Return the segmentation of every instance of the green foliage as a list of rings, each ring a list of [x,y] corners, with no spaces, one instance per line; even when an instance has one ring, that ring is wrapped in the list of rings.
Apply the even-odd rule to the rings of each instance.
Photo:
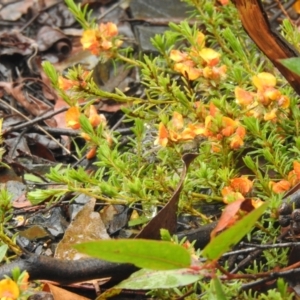
[[[123,281],[119,284],[115,286],[115,288],[128,289],[140,290],[159,289],[167,289],[174,288],[182,286],[186,286],[195,282],[200,279],[199,275],[191,273],[188,269],[183,269],[168,271],[154,271],[143,269],[134,273],[127,279]]]
[[[1,224],[4,224],[9,221],[12,217],[13,210],[11,201],[12,197],[10,193],[5,189],[1,189],[0,192],[0,220]]]
[[[297,74],[298,75],[300,75],[300,58],[298,57],[294,57],[292,58],[284,59],[280,60],[281,63],[290,70]]]
[[[88,242],[75,245],[74,248],[84,253],[97,258],[107,260],[114,262],[127,263],[131,263],[141,268],[157,270],[169,270],[189,267],[191,263],[190,253],[186,249],[179,245],[164,241],[156,241],[139,239],[133,240],[125,240],[119,239],[117,240],[106,240],[94,242]]]
[[[244,197],[268,201],[267,214],[262,216],[267,204],[248,214],[230,228],[214,238],[201,255],[214,261],[247,234],[249,239],[251,228],[256,224],[257,228],[251,235],[261,244],[273,242],[278,234],[274,216],[284,194],[273,188],[280,181],[288,181],[300,154],[299,98],[277,73],[271,63],[258,54],[258,50],[243,30],[234,5],[217,6],[215,1],[199,0],[185,0],[191,7],[191,17],[198,22],[191,27],[187,19],[179,24],[170,23],[170,29],[163,34],[154,36],[151,43],[157,48],[157,55],[142,54],[137,59],[129,49],[112,49],[111,61],[139,69],[145,97],[129,96],[117,89],[111,92],[100,89],[93,81],[92,72],[87,72],[80,66],[70,69],[65,77],[75,84],[68,93],[58,84],[61,78],[50,63],[44,63],[44,69],[60,96],[71,106],[78,106],[78,99],[86,99],[85,105],[80,111],[80,133],[89,136],[85,147],[76,146],[79,157],[83,157],[87,148],[97,147],[96,171],[88,175],[84,169],[60,165],[51,169],[47,177],[57,188],[49,190],[36,190],[29,193],[29,198],[34,205],[46,200],[55,201],[70,191],[75,195],[82,193],[107,203],[132,205],[140,202],[144,210],[139,220],[132,220],[130,226],[143,223],[149,218],[149,210],[169,201],[179,180],[182,166],[181,157],[186,152],[198,152],[199,156],[192,162],[180,199],[178,213],[187,213],[202,217],[205,223],[211,221],[198,209],[199,205],[224,201],[223,188],[228,188],[234,179],[246,176],[253,184],[251,191],[244,193]],[[186,275],[185,268],[178,271],[141,271],[118,287],[138,288],[142,286],[157,289],[151,293],[161,299],[169,299],[200,288],[203,293],[203,299],[226,299],[227,295],[238,295],[234,299],[290,299],[286,286],[279,279],[277,289],[271,290],[266,294],[243,294],[240,289],[242,282],[236,279],[229,283],[223,281],[219,273],[214,270],[211,280],[199,280],[201,272]],[[122,109],[125,115],[124,123],[128,122],[133,134],[125,138],[102,123],[97,128],[92,125],[85,111],[99,98],[127,104]],[[264,252],[262,261],[254,261],[250,268],[246,268],[244,272],[253,274],[285,265],[287,260],[287,251],[273,249]],[[265,96],[265,87],[258,87],[252,77],[264,71],[277,74],[277,85],[272,86],[271,92],[280,95],[277,102]],[[83,10],[71,0],[65,2],[84,29],[97,29],[96,25],[89,18],[86,5]],[[288,22],[284,20],[283,31],[286,39],[295,45],[299,44],[300,36]],[[218,63],[211,68],[212,61],[200,54],[204,44],[217,56]],[[298,59],[282,61],[285,66],[300,74]],[[123,261],[129,261],[133,255],[124,259],[130,250],[124,246]],[[253,105],[244,105],[249,99],[253,99]],[[195,282],[194,286],[174,289]],[[170,240],[170,236],[164,233],[164,240]],[[146,268],[142,259],[138,264]],[[159,285],[159,275],[164,278]],[[185,58],[191,68],[185,66]],[[196,133],[191,139],[188,134]],[[98,251],[96,245],[92,254]],[[199,27],[205,35],[203,39]],[[237,132],[245,129],[245,134]]]
[[[82,10],[80,2],[77,6],[73,0],[65,0],[65,2],[67,6],[78,22],[79,22],[83,29],[88,29],[93,27],[94,25],[95,27],[95,20],[90,18],[92,12],[91,9],[88,13],[88,5],[84,5]]]
[[[211,241],[203,250],[201,254],[210,260],[216,260],[220,258],[222,254],[229,250],[232,246],[236,244],[249,232],[256,222],[265,211],[269,203],[265,203],[257,209],[253,211],[246,216],[240,220],[233,226],[223,232],[213,239]]]

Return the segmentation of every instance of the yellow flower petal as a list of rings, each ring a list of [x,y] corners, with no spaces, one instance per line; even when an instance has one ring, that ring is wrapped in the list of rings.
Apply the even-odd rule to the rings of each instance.
[[[179,113],[178,112],[174,112],[173,114],[172,121],[172,125],[174,129],[179,130],[183,128],[183,116]]]
[[[66,112],[65,116],[66,122],[68,127],[70,127],[75,130],[80,128],[79,118],[80,114],[79,108],[76,106],[72,107],[70,107]]]
[[[80,40],[83,47],[83,49],[88,49],[93,45],[98,43],[97,36],[97,30],[93,29],[87,29],[89,30],[85,30],[83,33],[81,40]]]
[[[204,47],[205,45],[205,36],[202,32],[198,32],[197,35],[197,43],[200,47]]]
[[[208,66],[214,66],[219,62],[220,54],[214,50],[210,48],[204,48],[199,51],[199,53],[200,57],[206,62]]]
[[[171,50],[170,55],[170,59],[176,62],[180,62],[184,61],[188,59],[188,54],[186,52],[182,52],[178,50]]]
[[[254,98],[254,94],[243,89],[239,87],[237,87],[235,88],[235,92],[236,102],[240,105],[241,105],[245,107],[249,105],[253,102]]]
[[[8,278],[9,279],[4,279],[0,281],[0,299],[16,299],[18,298],[20,293],[19,290],[18,286],[12,279]]]
[[[277,108],[272,109],[271,111],[264,114],[264,120],[266,121],[275,119],[277,117],[276,112],[277,114]]]
[[[169,136],[168,131],[163,123],[161,122],[159,125],[159,130],[158,137],[154,143],[156,145],[161,145],[162,147],[166,147],[168,143],[168,138]]]
[[[261,90],[266,87],[275,87],[276,85],[276,80],[275,76],[269,73],[265,72],[262,72],[255,76],[253,76],[252,81],[255,87],[259,90]]]

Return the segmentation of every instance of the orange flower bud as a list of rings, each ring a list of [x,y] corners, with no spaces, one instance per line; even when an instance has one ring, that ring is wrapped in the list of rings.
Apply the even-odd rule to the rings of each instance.
[[[88,133],[82,132],[81,135],[81,137],[87,141],[90,141],[91,139],[90,135],[86,134]]]
[[[92,148],[87,152],[86,157],[87,159],[91,159],[95,157],[96,153],[97,147],[94,147]]]
[[[89,118],[90,124],[94,127],[96,127],[100,124],[107,121],[104,115],[102,114],[99,115],[94,105],[91,105],[89,108]]]

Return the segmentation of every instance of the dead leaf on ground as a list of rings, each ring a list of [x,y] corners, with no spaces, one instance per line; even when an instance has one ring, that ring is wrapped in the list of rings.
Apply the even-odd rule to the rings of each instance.
[[[43,52],[47,51],[51,51],[61,59],[69,55],[72,49],[72,44],[69,38],[61,31],[57,29],[47,26],[43,26],[38,32],[36,39],[38,46],[39,51]]]
[[[34,50],[35,49],[31,46],[35,44],[35,41],[21,34],[20,32],[14,31],[9,32],[5,31],[0,34],[0,55],[8,55],[19,54],[23,56],[33,55]]]
[[[13,85],[15,84],[11,82],[2,82],[4,81],[0,82],[0,88],[3,88],[7,94],[12,96],[28,113],[34,115],[34,116],[38,116],[49,111],[51,108],[49,105],[42,101],[34,97],[30,97],[30,99],[27,98],[22,90],[23,88],[23,83],[17,85]],[[56,127],[56,124],[54,119],[49,119],[45,121],[47,125],[52,127]]]
[[[51,284],[47,283],[44,286],[43,290],[47,292],[51,292],[52,295],[54,300],[89,300],[89,298],[84,297],[66,290]]]
[[[72,222],[67,229],[62,240],[59,243],[56,249],[55,258],[62,259],[70,260],[74,260],[86,257],[84,254],[80,253],[72,247],[72,245],[84,242],[91,241],[106,239],[110,238],[107,232],[104,224],[98,212],[94,212],[94,208],[96,201],[93,197],[78,213]]]
[[[23,0],[25,1],[20,1],[14,2],[10,4],[4,6],[0,11],[0,17],[2,20],[11,21],[15,21],[19,19],[22,15],[27,13],[28,9],[33,6],[34,2],[33,0]]]

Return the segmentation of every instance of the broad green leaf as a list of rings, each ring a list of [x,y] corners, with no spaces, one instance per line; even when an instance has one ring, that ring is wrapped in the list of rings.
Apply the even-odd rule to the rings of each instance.
[[[82,243],[74,246],[74,248],[81,252],[97,258],[107,260],[112,262],[127,263],[131,263],[141,268],[160,270],[166,270],[184,268],[190,267],[191,261],[191,257],[188,251],[181,246],[169,242],[161,241],[138,239],[136,240],[120,239],[118,240],[104,240],[93,242]]]
[[[216,277],[211,280],[210,290],[208,292],[208,300],[216,300],[214,299],[223,300],[227,300],[226,296],[223,290],[222,285],[219,279],[219,278]]]
[[[205,247],[201,254],[210,260],[217,260],[223,253],[227,252],[230,248],[236,244],[249,232],[256,222],[266,209],[269,203],[265,203],[250,213],[242,219],[237,222],[231,227],[227,229],[211,240],[209,244]]]
[[[290,70],[298,75],[300,75],[300,58],[298,57],[292,57],[294,58],[283,59],[279,60],[282,65],[283,65]]]
[[[199,280],[200,278],[199,274],[195,274],[189,269],[172,270],[164,271],[154,271],[143,269],[134,273],[127,279],[123,281],[113,288],[130,289],[139,290],[156,289],[160,288],[165,289],[188,285],[193,283]]]

